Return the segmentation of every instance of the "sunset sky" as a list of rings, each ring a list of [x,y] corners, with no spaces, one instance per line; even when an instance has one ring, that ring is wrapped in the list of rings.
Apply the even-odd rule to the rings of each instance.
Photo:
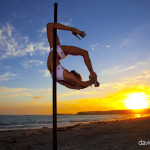
[[[148,103],[148,107],[150,107],[150,21],[150,0],[93,0],[76,0],[72,1],[66,0],[32,0],[28,1],[24,0],[1,0],[0,3],[0,115],[9,114],[29,115],[32,114],[52,114],[52,80],[47,69],[47,58],[50,50],[46,33],[46,24],[53,21],[54,2],[58,2],[58,22],[66,25],[75,27],[86,32],[86,37],[80,41],[68,31],[57,31],[62,45],[73,45],[88,50],[94,69],[98,76],[98,80],[101,84],[99,88],[91,87],[81,90],[75,90],[69,89],[58,84],[58,113],[76,113],[80,111],[108,110],[121,109],[126,109],[125,101],[135,93],[143,93],[140,95],[146,95],[146,99]],[[88,80],[89,73],[81,56],[69,56],[60,62],[67,70],[75,70],[80,73],[84,81]]]

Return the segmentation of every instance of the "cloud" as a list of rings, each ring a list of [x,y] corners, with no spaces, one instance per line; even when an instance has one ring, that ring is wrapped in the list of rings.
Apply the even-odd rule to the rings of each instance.
[[[107,48],[110,48],[110,45],[106,45]]]
[[[102,70],[101,74],[104,75],[113,75],[127,71],[135,68],[136,67],[132,66],[126,68],[122,68],[122,66],[120,65],[113,67]]]
[[[126,87],[127,85],[128,84],[124,81],[121,81],[117,82],[111,82],[102,84],[99,88],[100,89],[106,89],[107,91],[108,88],[115,89],[122,89]]]
[[[5,59],[9,57],[25,56],[25,55],[30,54],[31,56],[35,54],[36,53],[44,54],[48,52],[49,52],[49,46],[47,40],[43,40],[43,39],[39,42],[32,42],[27,35],[22,35],[8,22],[0,28],[0,59]]]
[[[121,65],[113,67],[105,69],[104,68],[101,72],[101,75],[112,75],[117,74],[121,71],[120,66]]]
[[[17,74],[12,73],[8,72],[5,73],[0,75],[0,81],[5,81],[12,80],[16,78]]]
[[[116,67],[107,69],[102,71],[102,75],[107,78],[108,75],[108,78],[114,78],[115,81],[114,82],[104,83],[98,88],[96,89],[102,89],[104,91],[103,94],[104,94],[105,91],[109,91],[115,92],[113,91],[118,90],[133,86],[138,86],[142,84],[147,85],[149,84],[150,80],[150,70],[145,67],[145,65],[140,65],[139,66],[138,61],[135,65],[123,68],[121,65]],[[106,93],[107,95],[107,92]]]
[[[120,47],[129,46],[133,43],[134,40],[131,38],[126,38],[121,42]]]
[[[47,32],[46,27],[47,26],[44,27],[40,30],[38,31],[43,34]]]
[[[0,96],[1,97],[9,98],[13,98],[17,96],[30,96],[32,94],[30,93],[25,93],[19,94],[21,93],[17,94],[10,94],[2,96]]]
[[[11,37],[12,37],[12,33],[14,29],[8,22],[7,24],[7,28],[6,26],[8,36]]]
[[[0,93],[14,92],[16,92],[27,91],[28,90],[29,91],[33,89],[20,88],[12,88],[4,87],[0,87]]]
[[[141,61],[139,61],[138,60],[137,65],[141,65],[142,67],[145,66],[150,65],[150,57],[148,57],[148,58]]]
[[[73,90],[70,91],[66,93],[61,93],[57,96],[60,98],[66,97],[70,96],[77,95],[79,96],[81,92],[79,91],[71,91]]]
[[[122,64],[102,70],[101,74],[103,77],[104,78],[108,78],[108,82],[102,83],[100,87],[95,89],[100,90],[102,96],[103,95],[108,95],[108,90],[110,94],[111,93],[112,93],[119,90],[127,88],[134,86],[135,87],[143,86],[148,86],[150,81],[150,71],[148,68],[148,67],[150,63],[150,59],[148,58],[143,61],[138,61],[134,63],[133,62],[130,66],[126,64]],[[110,82],[110,78],[113,79],[113,82]]]
[[[23,98],[27,96],[30,98],[35,99],[37,99],[44,98],[44,97],[52,95],[52,89],[36,89],[20,88],[14,88],[4,87],[0,87],[0,97],[8,98],[12,98],[21,96]],[[41,95],[39,96],[34,96],[36,95]],[[1,99],[0,102],[1,104]]]
[[[48,52],[49,52],[50,48],[50,47],[45,45],[48,45],[44,42],[38,42],[40,43],[36,43],[36,49],[40,51],[42,53],[40,54],[44,54]],[[46,40],[46,42],[47,42],[47,41]]]
[[[4,87],[0,87],[0,97],[8,98],[12,98],[18,96],[30,96],[32,94],[33,90],[32,89],[22,88],[12,88]]]
[[[15,19],[16,18],[18,17],[16,13],[13,12],[12,15]]]
[[[32,42],[28,44],[27,43],[25,50],[25,52],[30,54],[31,56],[37,52],[41,52],[39,53],[44,54],[48,52],[49,52],[50,49],[49,46],[44,46],[46,45],[45,42],[40,42],[34,43],[36,42]]]
[[[50,77],[50,73],[49,70],[39,70],[40,73],[44,74],[44,77]]]
[[[15,31],[14,27],[11,25],[9,24],[11,23],[6,23],[6,25],[1,28],[0,31],[0,54],[1,54],[0,58],[3,59],[8,57],[9,56],[21,56],[25,55],[25,52],[22,50],[20,49],[23,49],[23,45],[21,43],[23,42],[21,42],[24,38],[25,37],[20,38],[16,37],[18,36],[16,32]]]
[[[70,18],[66,20],[65,18],[66,21],[60,21],[60,23],[67,26],[71,26],[72,24],[72,19]]]
[[[100,44],[96,43],[91,45],[92,51],[95,51],[99,45]]]
[[[36,97],[32,97],[32,99],[41,99],[45,97],[46,96],[34,96]]]
[[[35,92],[39,94],[40,93],[45,96],[51,96],[52,94],[52,89],[50,88],[46,89],[39,89]]]
[[[88,97],[86,98],[78,98],[74,100],[73,101],[71,96],[70,100],[58,100],[58,113],[76,113],[80,111],[89,111],[104,110],[119,109],[123,109],[125,108],[124,104],[124,100],[126,96],[127,93],[140,92],[144,92],[149,95],[150,93],[150,88],[142,84],[137,86],[137,85],[129,87],[124,87],[121,85],[126,85],[128,84],[122,81],[117,85],[115,81],[114,83],[103,84],[107,93],[107,95],[106,95],[101,98],[99,97],[101,95],[100,91],[104,90],[96,88],[98,92],[99,90],[99,96],[96,95],[95,94],[93,98]],[[7,113],[16,114],[50,114],[50,112],[49,107],[50,109],[52,108],[52,104],[51,99],[46,99],[46,94],[45,96],[44,92],[50,92],[51,89],[35,89],[31,91],[29,91],[29,94],[33,94],[31,98],[34,100],[26,101],[22,101],[22,99],[19,103],[15,103],[17,105],[14,105],[14,103],[15,102],[10,99],[7,101],[0,100],[0,111],[2,115],[2,113],[9,114]],[[3,97],[10,98],[17,96],[25,95],[31,96],[24,92],[29,89],[23,89],[14,89],[14,91],[18,91],[17,93],[8,94],[3,96]],[[116,91],[111,93],[108,89],[110,85],[113,87],[118,86],[116,87],[123,87],[118,91]],[[74,91],[72,90],[72,94],[77,95],[82,93],[81,91]],[[12,88],[0,87],[0,91],[2,88],[5,92],[7,90],[13,90]],[[86,93],[86,89],[83,93],[87,94]],[[19,92],[19,91],[20,90],[24,93]],[[34,96],[37,94],[39,96]],[[36,91],[37,93],[34,92]]]
[[[71,95],[71,97],[78,96],[78,97],[81,96],[86,96],[86,97],[90,96],[94,96],[95,98],[96,93],[98,96],[100,92],[99,91],[94,89],[95,90],[89,89],[85,89],[78,91],[72,90],[65,93],[59,93],[58,96],[60,98],[70,97]]]
[[[120,43],[120,47],[132,47],[134,46],[138,48],[137,46],[140,45],[138,46],[142,46],[142,52],[144,47],[145,49],[146,44],[149,48],[149,41],[150,27],[150,23],[143,23],[145,24],[141,24],[136,27],[130,32],[129,36],[124,38]]]
[[[44,64],[44,62],[40,60],[26,60],[28,61],[24,61],[20,64],[25,68],[30,68],[34,66],[40,66]]]
[[[126,68],[125,68],[120,71],[123,72],[136,68],[136,66],[131,66]]]
[[[115,81],[114,82],[110,82],[101,84],[101,86],[97,88],[97,90],[101,90],[102,94],[106,93],[107,96],[108,94],[108,90],[110,94],[111,93],[114,93],[115,91],[122,90],[128,88],[140,89],[144,90],[143,86],[144,87],[145,87],[149,86],[150,74],[149,76],[150,72],[149,70],[142,70],[144,71],[139,71],[138,70],[139,74],[133,74],[128,76],[124,76],[119,78]],[[148,87],[147,89],[149,89]]]
[[[7,67],[3,67],[6,69],[10,69],[10,66],[5,66]]]

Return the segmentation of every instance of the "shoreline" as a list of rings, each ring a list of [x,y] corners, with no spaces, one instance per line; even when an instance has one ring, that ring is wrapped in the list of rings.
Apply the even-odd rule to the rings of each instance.
[[[140,120],[145,119],[150,119],[150,116],[145,116],[147,117],[137,117],[122,119],[114,119],[103,121],[93,121],[83,122],[73,123],[69,125],[57,126],[57,129],[60,130],[64,128],[65,129],[70,128],[68,129],[72,128],[77,127],[75,126],[86,125],[99,124],[103,124],[111,122],[127,121],[138,120],[136,119]],[[4,129],[0,130],[0,134],[2,132],[13,131],[17,131],[32,130],[38,130],[47,129],[51,129],[49,130],[53,129],[52,125],[51,127],[43,126],[44,127],[40,127],[26,128],[20,128],[8,129]]]
[[[84,123],[80,123],[72,126],[68,126],[58,127],[58,144],[59,150],[87,150],[92,149],[96,150],[105,149],[116,149],[120,150],[122,149],[126,150],[135,149],[145,149],[150,148],[150,145],[138,145],[138,143],[141,139],[146,141],[146,140],[150,139],[150,117],[143,117],[141,118],[134,118],[118,120],[104,121],[99,121]],[[52,149],[53,145],[53,139],[52,128],[42,128],[38,129],[28,129],[22,130],[0,131],[1,135],[0,142],[1,147],[0,149],[5,150],[11,149],[12,150],[18,150],[22,149],[26,150],[30,149],[34,150],[47,150]]]
[[[150,118],[150,115],[142,117],[134,117],[122,119],[114,119],[103,121],[93,121],[81,122],[67,123],[65,123],[69,125],[67,125],[57,126],[58,130],[59,128],[63,129],[61,128],[65,128],[69,127],[70,128],[75,126],[84,125],[96,123],[105,123],[110,122],[114,121],[112,122],[118,121],[122,121],[134,119],[139,119]],[[51,129],[54,127],[52,126],[42,126],[38,127],[32,127],[18,128],[4,129],[0,129],[0,133],[4,131],[12,131],[27,130],[34,130],[47,129]]]

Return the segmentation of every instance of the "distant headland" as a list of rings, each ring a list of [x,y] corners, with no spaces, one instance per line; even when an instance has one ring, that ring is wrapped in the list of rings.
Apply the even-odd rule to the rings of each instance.
[[[150,114],[150,108],[145,108],[147,109],[133,109],[119,110],[115,110],[101,111],[92,111],[78,112],[77,115],[108,115],[123,114]]]

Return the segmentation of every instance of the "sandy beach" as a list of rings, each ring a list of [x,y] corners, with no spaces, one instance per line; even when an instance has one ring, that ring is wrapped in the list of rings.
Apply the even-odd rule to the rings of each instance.
[[[97,122],[91,122],[87,124],[80,123],[76,125],[72,126],[62,127],[58,128],[58,146],[59,150],[139,150],[141,149],[150,150],[150,117],[146,117],[144,118],[138,118],[122,120]],[[43,128],[41,129],[26,129],[22,130],[0,131],[0,150],[52,150],[53,148],[52,133],[52,129],[48,128]]]

